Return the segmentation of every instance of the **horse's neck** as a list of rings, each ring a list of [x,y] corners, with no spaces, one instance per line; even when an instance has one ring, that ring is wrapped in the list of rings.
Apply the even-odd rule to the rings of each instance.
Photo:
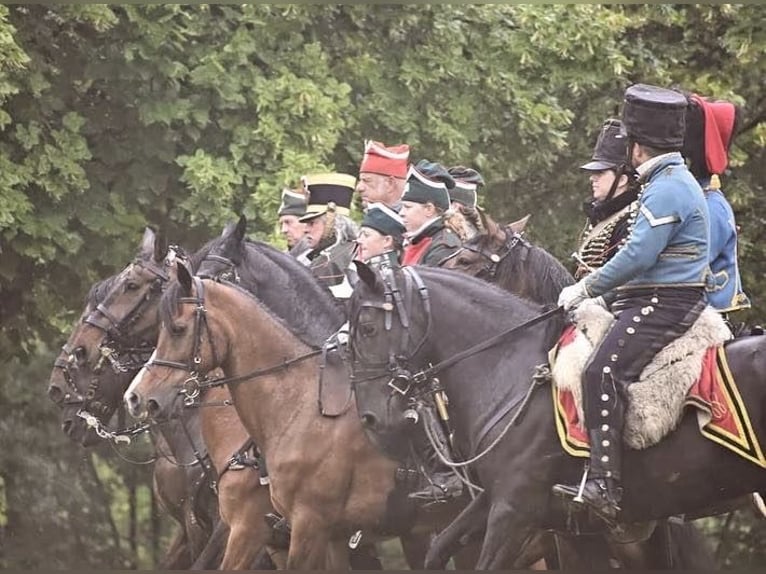
[[[201,437],[199,410],[183,408],[180,412],[179,416],[168,421],[159,426],[159,432],[170,450],[170,453],[158,452],[159,455],[171,454],[178,464],[189,464],[194,461],[197,455],[202,456],[206,455],[206,449]]]
[[[284,258],[281,265],[267,252],[256,244],[248,244],[247,253],[250,260],[247,265],[247,269],[258,269],[256,273],[242,274],[242,286],[253,294],[294,332],[312,344],[318,345],[338,328],[343,319],[332,299],[308,273],[301,273],[300,264]]]
[[[531,384],[531,377],[537,365],[546,363],[547,357],[548,324],[539,324],[507,337],[491,348],[466,358],[438,375],[449,397],[456,430],[461,429],[461,440],[468,448],[475,449],[478,442],[500,421],[511,406],[519,403]],[[477,314],[476,307],[468,304],[447,306],[449,301],[455,301],[454,293],[440,296],[432,289],[432,310],[450,308],[449,312],[435,312],[433,319],[429,361],[435,364],[487,340],[503,331],[522,324],[537,314],[519,299],[517,309],[488,307]],[[479,296],[472,297],[466,293],[466,300],[481,300]],[[487,365],[493,365],[492,369],[487,372]]]
[[[281,365],[287,361],[305,356],[313,350],[255,300],[245,301],[246,294],[238,293],[224,299],[214,299],[215,294],[208,290],[208,309],[229,317],[230,321],[223,336],[227,339],[219,347],[227,349],[226,357],[222,357],[222,367],[226,377],[238,377]],[[315,384],[318,372],[317,360],[314,356],[266,375],[253,377],[229,386],[229,390],[239,415],[247,430],[259,447],[268,450],[275,437],[282,435],[293,425],[293,421],[316,407]]]
[[[213,387],[203,392],[201,399],[203,405],[208,405],[208,408],[201,408],[201,430],[204,443],[219,474],[222,472],[232,455],[245,445],[249,437],[236,411],[231,404],[231,395],[227,387]]]

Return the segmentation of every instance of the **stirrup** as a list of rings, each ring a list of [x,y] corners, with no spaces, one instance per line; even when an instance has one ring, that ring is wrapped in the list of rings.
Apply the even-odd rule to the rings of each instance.
[[[571,500],[575,503],[580,504],[584,504],[584,500],[583,495],[589,472],[589,465],[586,463],[576,496]]]

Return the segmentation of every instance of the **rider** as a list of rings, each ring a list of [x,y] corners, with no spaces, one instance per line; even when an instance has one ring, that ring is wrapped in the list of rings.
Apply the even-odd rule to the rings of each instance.
[[[304,237],[306,229],[305,223],[300,222],[299,218],[305,214],[307,202],[306,196],[299,190],[282,189],[281,202],[278,212],[278,220],[280,228],[280,232],[286,240],[288,249],[293,249],[300,239]]]
[[[592,199],[583,204],[587,217],[587,223],[581,235],[579,248],[573,255],[578,264],[574,277],[579,280],[591,272],[601,267],[614,256],[627,239],[630,219],[633,214],[631,209],[638,196],[639,188],[634,178],[634,170],[627,165],[627,138],[622,132],[623,128],[621,120],[607,119],[603,125],[596,142],[590,162],[582,165],[580,169],[588,172],[592,190]]]
[[[306,235],[311,248],[306,257],[309,267],[316,278],[330,289],[336,299],[347,299],[352,291],[348,276],[356,248],[357,227],[349,217],[351,200],[355,185],[355,177],[340,173],[327,173],[304,176],[302,180],[309,197],[306,213],[298,220],[307,224]]]
[[[709,304],[724,315],[737,310],[749,308],[751,303],[742,288],[737,259],[737,228],[733,211],[721,188],[720,177],[728,167],[728,153],[736,128],[739,110],[734,104],[724,101],[712,101],[694,94],[689,96],[689,105],[686,116],[686,131],[683,152],[688,162],[690,170],[703,189],[708,205],[710,220],[710,265],[712,273],[712,281],[708,288]]]
[[[361,224],[357,240],[358,247],[356,259],[360,260],[375,268],[384,269],[391,269],[399,266],[403,248],[403,240],[406,229],[400,216],[392,209],[381,203],[372,203],[368,206]]]
[[[615,298],[611,304],[616,320],[592,356],[585,370],[583,384],[584,415],[590,441],[590,465],[586,472],[581,494],[584,501],[601,517],[613,521],[619,509],[622,434],[628,387],[660,349],[687,331],[706,306],[705,283],[708,272],[708,207],[700,186],[686,167],[680,151],[684,142],[686,98],[678,92],[637,83],[626,90],[622,116],[628,139],[628,154],[643,186],[638,202],[638,210],[626,243],[610,261],[575,284],[564,288],[559,295],[559,304],[568,310],[589,298],[597,298],[611,292]],[[556,485],[553,492],[566,497],[575,497],[580,489],[577,485]]]
[[[398,212],[401,207],[401,198],[405,188],[408,165],[409,151],[409,146],[404,144],[388,147],[379,142],[368,140],[365,144],[365,149],[359,172],[359,179],[356,189],[360,196],[364,209],[371,203],[382,203]]]
[[[408,232],[407,243],[402,261],[402,265],[415,265],[438,266],[460,248],[461,242],[456,233],[445,224],[451,204],[448,189],[454,187],[454,180],[444,167],[439,164],[422,160],[416,165],[410,167],[400,213]]]
[[[478,211],[478,191],[484,184],[484,180],[480,173],[474,169],[462,166],[455,166],[448,169],[448,173],[453,177],[455,184],[453,188],[449,190],[451,208],[455,214],[462,222],[463,233],[461,239],[466,241],[478,233],[480,226],[480,219]]]

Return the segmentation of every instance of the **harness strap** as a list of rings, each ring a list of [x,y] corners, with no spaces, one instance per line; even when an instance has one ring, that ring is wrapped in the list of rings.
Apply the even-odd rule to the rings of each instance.
[[[423,370],[413,377],[417,380],[426,380],[436,374],[473,355],[488,349],[498,344],[505,338],[519,333],[524,330],[549,319],[563,312],[564,307],[556,307],[529,320],[521,324],[506,330],[491,338],[486,340]]]

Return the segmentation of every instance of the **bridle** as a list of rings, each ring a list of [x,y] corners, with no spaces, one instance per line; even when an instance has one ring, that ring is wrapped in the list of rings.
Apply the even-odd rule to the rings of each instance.
[[[505,239],[500,249],[496,252],[490,251],[485,248],[472,246],[468,242],[446,259],[445,262],[450,259],[458,257],[461,253],[465,251],[478,254],[484,259],[484,265],[475,276],[493,281],[500,265],[503,261],[514,249],[518,244],[528,245],[527,241],[518,233],[510,229],[510,227],[504,227]]]
[[[196,296],[182,297],[178,299],[178,304],[190,304],[195,306],[195,317],[192,349],[188,360],[183,362],[154,357],[144,367],[149,368],[157,366],[186,371],[189,375],[179,387],[178,394],[183,397],[184,406],[196,406],[195,401],[202,391],[210,388],[228,385],[233,385],[263,377],[289,368],[293,365],[323,353],[322,349],[315,349],[303,354],[268,367],[257,369],[246,374],[230,377],[208,378],[206,374],[199,371],[202,361],[201,353],[203,334],[203,329],[206,333],[211,348],[212,364],[219,364],[218,356],[207,318],[207,312],[204,302],[204,283],[202,277],[194,276],[193,279]],[[218,280],[217,282],[237,288],[236,284],[230,282]]]
[[[73,348],[67,343],[62,348],[63,355],[56,358],[53,367],[61,370],[68,389],[61,404],[68,406],[79,406],[77,416],[85,420],[87,425],[94,430],[99,437],[114,439],[133,432],[133,427],[119,431],[109,431],[101,421],[107,418],[115,408],[106,402],[98,399],[104,368],[110,367],[115,375],[119,375],[140,369],[149,358],[154,349],[152,345],[144,344],[129,347],[130,337],[129,330],[142,316],[151,300],[160,294],[169,279],[168,269],[176,257],[177,250],[172,247],[160,266],[153,260],[146,261],[138,259],[134,260],[131,265],[148,271],[154,278],[147,292],[121,317],[116,316],[108,309],[115,295],[110,295],[97,305],[81,322],[94,327],[105,334],[98,348],[99,352],[98,360],[91,370],[92,374],[84,394],[80,393],[71,370],[72,366],[78,363],[77,348]]]
[[[396,282],[396,272],[388,272],[381,275],[384,287],[383,301],[363,300],[353,306],[349,322],[350,344],[352,367],[351,383],[353,387],[389,376],[388,386],[392,389],[392,394],[408,395],[414,382],[421,382],[412,374],[410,366],[413,359],[423,348],[430,336],[432,321],[430,298],[428,291],[421,277],[412,267],[402,267],[401,272],[403,288]],[[365,327],[359,323],[363,309],[382,309],[384,313],[383,327],[389,334],[392,330],[395,313],[402,330],[402,335],[397,344],[390,345],[384,361],[370,361],[361,356],[358,347],[354,343],[358,333]],[[410,315],[416,290],[426,315],[426,329],[418,341],[413,341],[411,329],[413,323]]]
[[[522,332],[563,312],[563,307],[556,307],[538,315],[523,323],[507,329],[490,338],[434,364],[413,373],[412,361],[429,339],[433,321],[429,296],[426,287],[414,268],[406,267],[400,269],[405,280],[405,296],[403,300],[396,285],[394,273],[383,275],[384,291],[384,301],[363,300],[353,306],[350,321],[350,343],[352,362],[352,385],[356,386],[389,377],[388,385],[393,392],[407,397],[415,389],[414,399],[426,392],[431,393],[441,390],[439,384],[431,384],[437,374],[466,359],[492,347]],[[390,345],[385,361],[369,361],[360,356],[356,341],[360,328],[360,315],[364,308],[384,309],[384,327],[387,333],[392,329],[394,309],[404,332],[396,349]],[[412,351],[408,351],[411,336],[410,329],[412,321],[407,309],[411,309],[413,284],[417,286],[427,319],[427,326],[423,335]]]
[[[182,370],[188,372],[189,376],[182,385],[178,393],[184,397],[184,404],[189,405],[199,396],[202,382],[207,380],[200,371],[202,360],[201,354],[203,331],[207,333],[207,337],[210,345],[214,364],[218,363],[216,350],[208,322],[206,309],[204,305],[204,283],[200,277],[192,277],[197,295],[178,298],[177,303],[181,305],[194,305],[195,316],[192,348],[189,358],[186,362],[175,361],[154,357],[147,362],[144,367],[148,369],[154,366],[158,366]]]
[[[224,265],[224,270],[212,275],[205,273],[198,273],[198,277],[212,279],[217,281],[233,283],[239,285],[240,283],[240,277],[237,270],[238,264],[232,259],[221,255],[213,254],[208,254],[202,259],[202,263],[207,262],[212,262]]]

